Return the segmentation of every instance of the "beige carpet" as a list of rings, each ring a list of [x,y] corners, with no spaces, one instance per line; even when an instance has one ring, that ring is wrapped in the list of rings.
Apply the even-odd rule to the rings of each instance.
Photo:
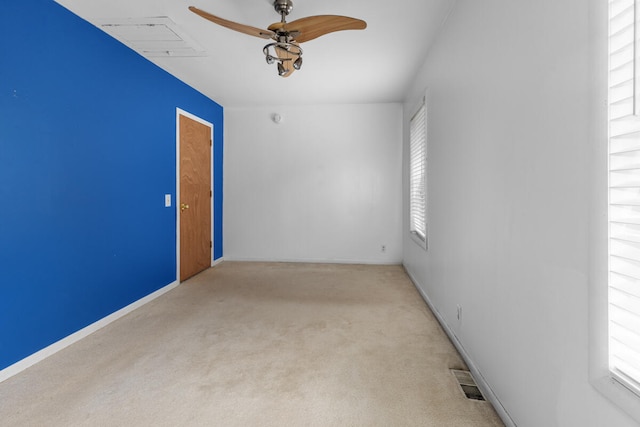
[[[466,400],[448,369],[465,366],[400,266],[358,266],[310,264],[224,263],[199,275],[152,302],[16,376],[0,384],[0,426],[474,426],[502,426],[490,403]]]

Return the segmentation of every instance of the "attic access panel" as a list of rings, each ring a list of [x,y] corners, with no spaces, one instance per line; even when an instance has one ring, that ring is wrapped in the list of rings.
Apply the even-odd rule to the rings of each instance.
[[[206,55],[205,50],[188,37],[169,17],[154,17],[152,18],[139,18],[112,20],[103,21],[98,23],[98,27],[113,37],[145,57],[197,57]]]

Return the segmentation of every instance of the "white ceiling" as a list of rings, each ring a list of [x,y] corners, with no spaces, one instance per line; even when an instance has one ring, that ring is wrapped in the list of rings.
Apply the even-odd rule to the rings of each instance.
[[[308,16],[328,14],[349,16],[365,20],[369,27],[362,31],[344,31],[329,34],[303,44],[305,65],[288,78],[278,77],[275,65],[266,64],[262,49],[268,41],[223,28],[192,13],[187,8],[192,5],[229,20],[261,28],[280,20],[269,0],[55,0],[96,27],[107,23],[154,22],[159,18],[170,23],[173,29],[186,41],[194,56],[171,56],[145,55],[153,62],[225,107],[338,103],[377,103],[402,101],[409,84],[424,62],[427,51],[455,0],[294,0],[293,10],[286,20],[291,21]],[[174,42],[167,42],[167,52],[177,46]]]

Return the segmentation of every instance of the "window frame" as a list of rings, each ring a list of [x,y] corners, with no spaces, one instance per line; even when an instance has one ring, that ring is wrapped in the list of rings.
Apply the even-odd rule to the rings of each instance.
[[[589,36],[590,110],[589,133],[592,159],[591,160],[592,171],[591,178],[589,274],[589,381],[595,389],[634,419],[640,422],[640,397],[618,380],[609,367],[609,180],[609,109],[608,105],[609,67],[609,0],[589,0],[590,18]]]
[[[409,136],[408,173],[409,183],[409,192],[408,196],[409,202],[409,232],[412,239],[416,244],[427,251],[428,245],[428,182],[427,174],[428,168],[428,114],[426,89],[421,97],[411,110],[412,113],[408,122]],[[422,109],[424,109],[423,118],[424,121],[422,125],[424,130],[423,134],[424,136],[421,150],[423,153],[423,171],[421,175],[422,181],[422,188],[424,195],[423,200],[422,213],[424,225],[424,230],[417,230],[414,226],[413,212],[414,210],[413,206],[414,200],[413,195],[413,181],[412,177],[414,177],[412,159],[413,146],[412,135],[412,124]]]

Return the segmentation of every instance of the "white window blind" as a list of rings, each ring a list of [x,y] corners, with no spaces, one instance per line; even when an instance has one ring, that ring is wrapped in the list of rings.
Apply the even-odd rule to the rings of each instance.
[[[637,0],[609,0],[609,279],[608,290],[609,340],[609,368],[613,377],[635,393],[640,394],[640,120],[638,106],[638,65],[638,15]]]
[[[410,166],[409,170],[410,176],[410,231],[418,237],[424,242],[426,242],[426,164],[427,160],[426,145],[426,109],[424,99],[421,105],[410,121]]]

